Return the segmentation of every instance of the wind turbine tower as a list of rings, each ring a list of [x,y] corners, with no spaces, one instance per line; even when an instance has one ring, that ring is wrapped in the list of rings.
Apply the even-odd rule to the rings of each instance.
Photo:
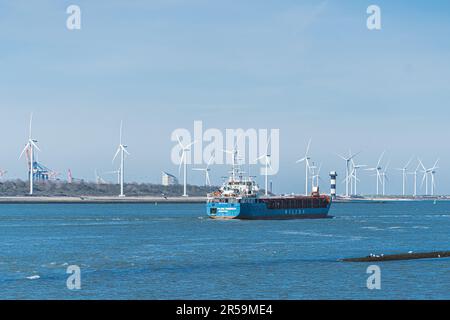
[[[429,170],[431,177],[431,195],[434,196],[435,194],[435,187],[436,189],[435,179],[436,169],[440,168],[437,166],[439,161],[439,159],[437,159],[433,167],[429,169]]]
[[[190,151],[190,147],[196,143],[198,141],[194,141],[184,146],[177,134],[177,139],[180,147],[182,151],[182,154],[179,167],[179,172],[180,174],[181,166],[184,165],[184,172],[183,191],[183,197],[188,197],[187,192],[187,152]]]
[[[313,176],[312,183],[312,187],[316,187],[318,188],[320,184],[320,181],[318,180],[321,180],[320,173],[322,165],[322,163],[321,163],[318,168],[317,173],[316,172]]]
[[[268,182],[268,178],[269,172],[268,171],[269,167],[272,171],[271,162],[270,164],[271,156],[268,151],[269,151],[270,137],[267,141],[266,146],[266,150],[265,154],[262,155],[255,160],[259,160],[264,159],[265,165],[265,196],[268,196],[269,188]]]
[[[406,194],[406,186],[407,174],[407,170],[413,158],[411,158],[406,164],[406,165],[401,168],[397,168],[398,171],[399,169],[402,173],[402,195],[405,196]]]
[[[34,153],[35,149],[39,151],[40,151],[39,146],[38,148],[37,143],[38,141],[32,138],[32,121],[33,117],[32,113],[30,116],[29,129],[29,136],[28,141],[24,148],[19,157],[19,160],[23,155],[26,152],[29,158],[28,168],[29,172],[29,194],[33,196],[33,189],[34,167],[35,158]]]
[[[204,171],[205,173],[205,186],[211,186],[210,176],[209,174],[210,170],[209,166],[210,166],[214,158],[214,157],[212,154],[208,162],[206,167],[204,168],[194,168],[191,170],[198,171]]]
[[[383,185],[382,173],[381,161],[385,153],[385,151],[383,151],[378,160],[376,167],[366,169],[364,170],[371,171],[376,171],[376,175],[375,173],[376,179],[376,194],[379,195],[379,184]]]
[[[414,180],[413,191],[413,196],[416,197],[417,195],[417,175],[420,165],[420,163],[419,163],[416,168],[415,171],[411,172],[408,173],[411,175],[413,175],[414,179],[412,180]]]
[[[351,171],[351,167],[350,169],[351,164],[351,160],[357,156],[360,152],[353,154],[352,155],[351,150],[349,150],[349,156],[347,157],[341,156],[343,155],[337,155],[346,162],[346,176],[344,180],[346,187],[346,191],[345,193],[346,197],[349,197],[350,193],[351,189],[350,191],[351,175],[350,177]]]
[[[439,159],[437,159],[433,167],[426,169],[422,162],[419,160],[421,167],[422,165],[423,170],[422,187],[424,182],[425,182],[426,195],[430,195],[428,193],[428,175],[431,175],[431,194],[433,197],[435,190],[435,175],[436,171],[435,171],[438,167],[437,165],[439,161]]]
[[[311,139],[309,139],[304,157],[296,161],[296,163],[306,162],[305,163],[305,194],[307,197],[308,193],[308,175],[310,168],[309,160],[310,160],[309,152],[311,141]]]
[[[125,197],[124,190],[124,168],[125,154],[130,155],[128,151],[126,150],[128,146],[123,144],[122,141],[123,125],[123,121],[121,121],[120,126],[119,145],[117,150],[113,158],[113,162],[120,153],[120,192],[119,197]]]
[[[381,174],[382,182],[382,194],[384,197],[385,193],[386,187],[386,182],[389,181],[387,174],[386,174],[389,164],[390,161],[389,160],[385,168]]]
[[[352,191],[354,195],[357,195],[357,182],[360,181],[357,176],[357,173],[359,169],[367,167],[367,165],[363,165],[357,164],[354,162],[354,159],[351,159],[351,161],[353,169],[351,174],[351,178],[353,178],[353,186],[354,190]]]

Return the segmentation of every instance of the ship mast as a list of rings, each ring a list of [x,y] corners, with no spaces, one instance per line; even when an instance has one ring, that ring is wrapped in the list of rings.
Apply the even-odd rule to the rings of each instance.
[[[232,173],[231,180],[233,182],[237,181],[236,177],[239,177],[241,173],[240,172],[240,167],[238,163],[238,151],[236,147],[233,151],[232,168],[231,175]]]

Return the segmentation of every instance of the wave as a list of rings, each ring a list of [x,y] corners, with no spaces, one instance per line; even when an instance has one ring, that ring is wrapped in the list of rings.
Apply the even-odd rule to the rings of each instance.
[[[364,229],[376,231],[382,231],[386,229],[370,226],[366,226],[368,227],[361,227],[361,229]]]

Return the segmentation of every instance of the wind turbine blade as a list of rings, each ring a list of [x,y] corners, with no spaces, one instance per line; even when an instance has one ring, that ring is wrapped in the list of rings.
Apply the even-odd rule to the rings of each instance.
[[[296,161],[296,163],[298,163],[302,162],[306,160],[305,156],[304,158],[302,158]]]
[[[117,170],[115,171],[111,171],[101,173],[103,174],[117,174],[121,171]]]
[[[125,148],[122,144],[120,147],[127,155],[131,155],[130,154],[127,150],[126,147]]]
[[[241,135],[240,133],[238,137],[237,137],[233,147],[234,150],[236,150],[238,144],[243,134],[241,132]]]
[[[268,155],[266,159],[267,163],[267,164],[271,171],[273,171],[273,169],[271,165],[271,160],[269,156]]]
[[[417,172],[419,170],[420,164],[421,163],[419,163],[416,168],[414,172]]]
[[[385,153],[385,149],[380,156],[377,163],[377,167],[379,167],[381,161]]]
[[[336,154],[337,156],[346,161],[350,160],[348,159],[343,156],[339,154]]]
[[[305,159],[308,155],[312,139],[311,137],[308,142],[305,154]]]
[[[380,176],[379,172],[377,172],[377,178],[380,183],[384,183],[383,182],[381,175]]]
[[[426,169],[421,160],[419,158],[419,163],[420,165],[423,169],[424,170],[426,171]]]
[[[188,149],[193,145],[199,141],[195,140],[194,141],[187,145],[185,149]]]
[[[29,147],[29,143],[28,142],[22,151],[19,157],[19,159],[21,159],[23,155],[28,148]]]
[[[183,150],[184,148],[184,146],[181,141],[179,136],[177,134],[176,136],[179,144],[182,148]]]
[[[438,158],[435,163],[433,167],[433,169],[437,168],[437,165],[440,159]]]
[[[388,160],[387,165],[385,167],[383,172],[386,172],[390,164],[390,160]]]
[[[350,158],[348,159],[353,159],[354,158],[358,155],[362,153],[362,151],[360,151],[352,155],[350,153]]]
[[[407,163],[404,167],[406,170],[412,161],[414,157],[411,157]]]
[[[120,147],[119,147],[116,152],[114,156],[112,161],[114,162],[114,161],[118,155],[121,149]]]
[[[214,158],[214,157],[215,156],[211,155],[210,159],[209,159],[207,164],[206,169],[208,169]]]
[[[269,146],[271,139],[270,135],[267,140],[266,147],[266,154],[268,154],[269,150]]]
[[[423,186],[423,185],[426,179],[427,172],[426,171],[423,175],[421,186],[422,188]]]
[[[266,157],[266,155],[263,155],[259,157],[254,160],[260,160]]]
[[[39,151],[41,151],[39,147],[32,141],[34,140],[30,140],[30,143]]]
[[[185,152],[183,149],[182,154],[182,156],[180,160],[179,168],[178,172],[179,170],[179,177],[181,173],[181,167],[183,164],[183,163],[185,156]]]

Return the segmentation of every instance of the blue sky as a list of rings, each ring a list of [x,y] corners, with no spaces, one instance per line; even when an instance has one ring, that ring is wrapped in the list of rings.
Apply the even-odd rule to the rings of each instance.
[[[303,192],[303,167],[295,164],[295,160],[302,156],[307,140],[312,137],[311,155],[317,163],[323,162],[323,173],[335,168],[343,177],[344,163],[334,154],[362,150],[358,163],[374,165],[380,153],[385,149],[392,168],[401,166],[413,155],[419,156],[430,167],[439,156],[440,167],[437,177],[438,193],[450,193],[450,152],[447,148],[450,92],[450,4],[446,1],[305,1],[181,1],[72,1],[0,1],[0,107],[2,147],[0,157],[0,168],[8,170],[9,177],[26,178],[25,162],[16,160],[27,138],[27,123],[30,112],[35,115],[34,133],[42,149],[39,159],[54,170],[64,172],[70,167],[76,177],[92,179],[95,167],[101,172],[114,169],[111,160],[118,142],[118,128],[121,118],[125,124],[125,139],[132,155],[127,161],[127,180],[159,182],[161,170],[177,173],[178,167],[170,163],[171,133],[176,128],[192,129],[194,120],[202,120],[206,128],[280,128],[280,173],[272,178],[276,192]],[[71,4],[80,5],[82,12],[82,30],[67,31],[65,9]],[[382,31],[369,31],[366,27],[366,8],[372,4],[380,5],[382,13]],[[401,180],[399,172],[391,170],[388,193],[400,193]],[[361,177],[360,190],[365,193],[374,193],[374,178],[364,173]],[[218,166],[212,168],[212,180],[217,184],[227,168]],[[193,171],[190,181],[200,184],[204,178]],[[323,175],[323,187],[328,189],[328,177]]]

